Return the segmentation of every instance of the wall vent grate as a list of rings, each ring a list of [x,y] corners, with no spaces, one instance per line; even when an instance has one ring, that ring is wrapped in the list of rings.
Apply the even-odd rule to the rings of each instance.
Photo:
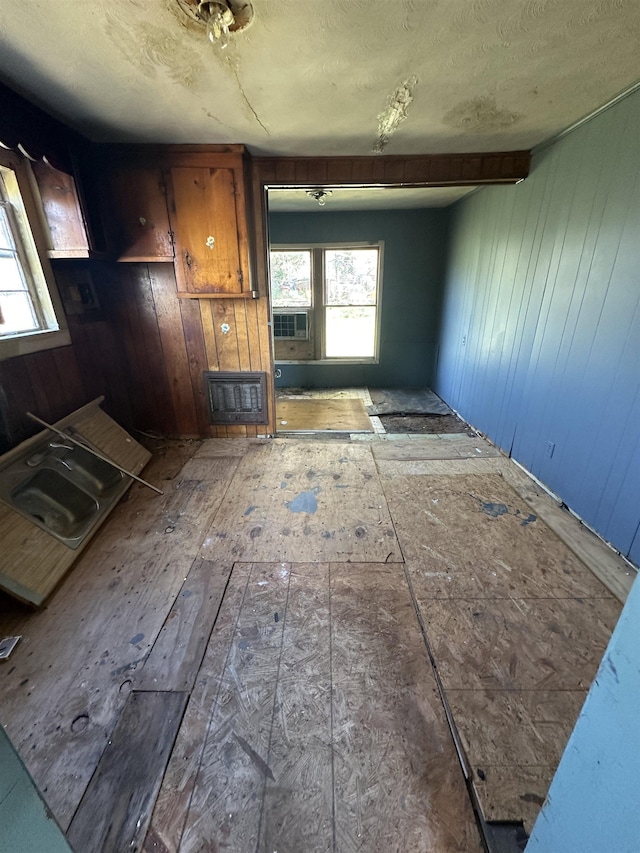
[[[205,371],[204,375],[209,411],[209,421],[213,424],[264,424],[268,423],[266,397],[266,372],[223,372]]]

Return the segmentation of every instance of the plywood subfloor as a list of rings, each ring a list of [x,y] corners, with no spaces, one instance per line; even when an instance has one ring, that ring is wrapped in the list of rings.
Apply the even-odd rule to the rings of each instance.
[[[243,596],[233,631],[211,638],[225,664],[216,688],[214,705],[197,773],[188,777],[193,789],[179,850],[186,852],[207,849],[278,851],[361,851],[478,851],[482,850],[475,822],[401,566],[374,564],[259,564],[236,564],[230,583],[231,604]],[[167,843],[163,805],[171,799],[162,796],[152,823],[153,838]],[[167,775],[171,786],[183,764],[179,750]]]
[[[355,443],[319,442],[279,439],[251,447],[239,463],[234,483],[218,513],[203,545],[202,555],[206,560],[263,562],[286,561],[328,561],[401,562],[402,558],[384,496],[380,479],[369,447]]]
[[[298,398],[300,399],[280,398],[276,400],[276,421],[278,431],[292,432],[329,431],[350,433],[363,432],[373,432],[373,427],[362,400],[353,398],[332,399]]]
[[[381,459],[385,494],[407,566],[412,589],[453,717],[473,773],[473,780],[486,819],[493,820],[525,820],[530,826],[540,806],[621,610],[620,603],[494,469],[494,459],[453,463],[454,468],[442,462],[401,461]],[[535,771],[535,790],[531,790],[532,767]]]
[[[376,443],[308,440],[220,441],[162,444],[146,473],[166,491],[163,497],[135,485],[41,613],[0,597],[0,635],[21,634],[23,639],[1,672],[0,717],[63,828],[74,822],[88,853],[102,848],[90,818],[95,797],[109,799],[113,821],[101,829],[122,848],[167,853],[214,849],[276,851],[478,851],[478,838],[435,680],[436,670],[456,724],[486,818],[533,822],[620,605],[540,518],[539,513],[499,475],[506,460],[471,453],[465,437],[447,439],[453,458],[422,459],[419,441],[410,458],[374,456]],[[134,712],[139,703],[162,737],[148,739]],[[424,628],[438,670],[425,655]],[[136,804],[135,822],[126,807],[130,793]],[[146,753],[126,770],[127,755]]]

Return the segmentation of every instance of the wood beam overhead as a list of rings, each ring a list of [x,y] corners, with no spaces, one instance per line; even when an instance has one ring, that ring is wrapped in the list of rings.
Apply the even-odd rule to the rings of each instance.
[[[375,185],[401,186],[405,185],[422,186],[442,186],[516,183],[528,177],[531,157],[529,151],[510,151],[512,152],[397,156],[338,157],[325,158],[313,157],[253,157],[253,164],[263,185],[293,186],[300,185],[329,185],[357,187]]]

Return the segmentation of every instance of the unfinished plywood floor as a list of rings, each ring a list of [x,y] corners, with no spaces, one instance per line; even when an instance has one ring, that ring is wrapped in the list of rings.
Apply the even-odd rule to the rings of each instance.
[[[191,851],[424,851],[477,853],[481,848],[467,789],[446,722],[440,689],[453,713],[483,807],[489,819],[533,819],[618,612],[617,602],[506,482],[507,463],[484,441],[462,437],[364,443],[230,440],[170,444],[157,453],[145,475],[165,488],[162,499],[136,485],[106,524],[43,611],[34,614],[8,599],[0,599],[0,635],[22,633],[23,640],[1,672],[0,717],[52,809],[78,851],[144,849],[147,853]],[[427,655],[423,629],[434,661]]]
[[[360,432],[369,433],[374,431],[373,427],[362,400],[354,398],[330,399],[309,399],[301,398],[278,398],[276,417],[279,432],[332,432],[353,433]]]

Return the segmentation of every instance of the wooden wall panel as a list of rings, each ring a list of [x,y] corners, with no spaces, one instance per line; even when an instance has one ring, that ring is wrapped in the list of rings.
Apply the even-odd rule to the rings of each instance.
[[[637,539],[640,521],[640,399],[638,377],[640,358],[640,292],[638,285],[640,214],[640,175],[637,140],[640,136],[640,95],[637,91],[537,155],[530,179],[516,187],[488,187],[454,205],[436,390],[442,398],[542,481],[576,513],[631,560],[640,561]]]

